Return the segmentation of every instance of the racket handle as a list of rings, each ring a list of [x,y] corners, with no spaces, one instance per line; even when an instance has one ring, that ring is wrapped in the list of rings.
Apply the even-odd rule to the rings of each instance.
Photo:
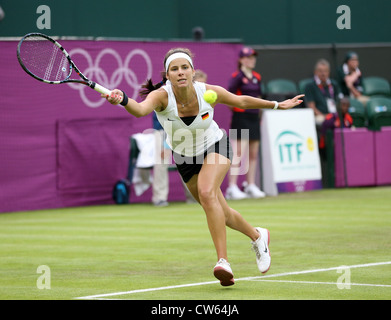
[[[110,95],[111,94],[111,90],[108,89],[94,82],[92,82],[91,87],[92,88],[98,92],[106,95]]]

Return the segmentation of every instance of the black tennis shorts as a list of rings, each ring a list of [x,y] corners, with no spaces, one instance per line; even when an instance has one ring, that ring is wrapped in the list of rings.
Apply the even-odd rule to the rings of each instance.
[[[241,129],[245,129],[249,130],[248,132],[248,136],[249,140],[260,140],[260,119],[259,114],[240,112],[233,112],[231,125],[231,129],[236,129],[237,139],[240,140],[241,138]]]
[[[217,153],[222,155],[231,161],[232,161],[233,153],[228,136],[224,132],[222,139],[217,142],[206,150],[205,153],[194,157],[187,157],[174,152],[173,151],[173,155],[174,161],[181,176],[185,183],[186,183],[191,179],[193,175],[198,174],[201,170],[205,158],[207,154],[212,153]]]

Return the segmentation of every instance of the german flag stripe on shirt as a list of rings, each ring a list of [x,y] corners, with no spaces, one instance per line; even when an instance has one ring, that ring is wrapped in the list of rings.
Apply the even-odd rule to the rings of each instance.
[[[202,115],[201,114],[202,120],[206,120],[209,116],[209,113],[208,112],[206,113]]]

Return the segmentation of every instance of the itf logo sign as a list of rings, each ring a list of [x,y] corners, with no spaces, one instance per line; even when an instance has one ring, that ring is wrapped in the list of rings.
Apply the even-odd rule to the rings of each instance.
[[[302,136],[298,133],[294,131],[286,130],[278,135],[275,142],[275,146],[278,148],[280,164],[283,165],[283,164],[290,165],[288,164],[298,165],[302,163],[303,157],[303,153],[310,152],[314,152],[314,142],[313,137],[310,136],[306,138]]]
[[[307,181],[317,181],[321,180],[321,172],[314,115],[312,110],[306,109],[278,111],[271,110],[264,112],[262,127],[262,160],[264,180],[264,188],[269,195],[277,195],[277,184],[286,183],[293,183],[295,186],[300,185],[300,190],[304,190]]]

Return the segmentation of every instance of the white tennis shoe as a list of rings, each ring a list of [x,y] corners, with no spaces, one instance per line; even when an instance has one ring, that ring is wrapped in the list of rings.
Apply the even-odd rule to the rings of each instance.
[[[224,259],[222,257],[217,263],[214,268],[214,275],[220,282],[222,286],[229,286],[234,284],[234,278],[232,270],[229,263]]]
[[[270,234],[268,229],[261,228],[257,227],[256,230],[259,232],[260,236],[257,240],[251,242],[254,253],[255,251],[258,268],[262,273],[266,273],[269,269],[271,264],[271,258],[270,251],[268,246],[270,242]]]
[[[247,183],[243,183],[244,189],[244,193],[246,193],[247,197],[257,199],[266,197],[266,194],[262,191],[254,184],[249,184],[246,182]]]
[[[229,200],[241,200],[247,198],[247,197],[246,193],[242,192],[236,184],[229,186],[226,191],[226,199]]]

